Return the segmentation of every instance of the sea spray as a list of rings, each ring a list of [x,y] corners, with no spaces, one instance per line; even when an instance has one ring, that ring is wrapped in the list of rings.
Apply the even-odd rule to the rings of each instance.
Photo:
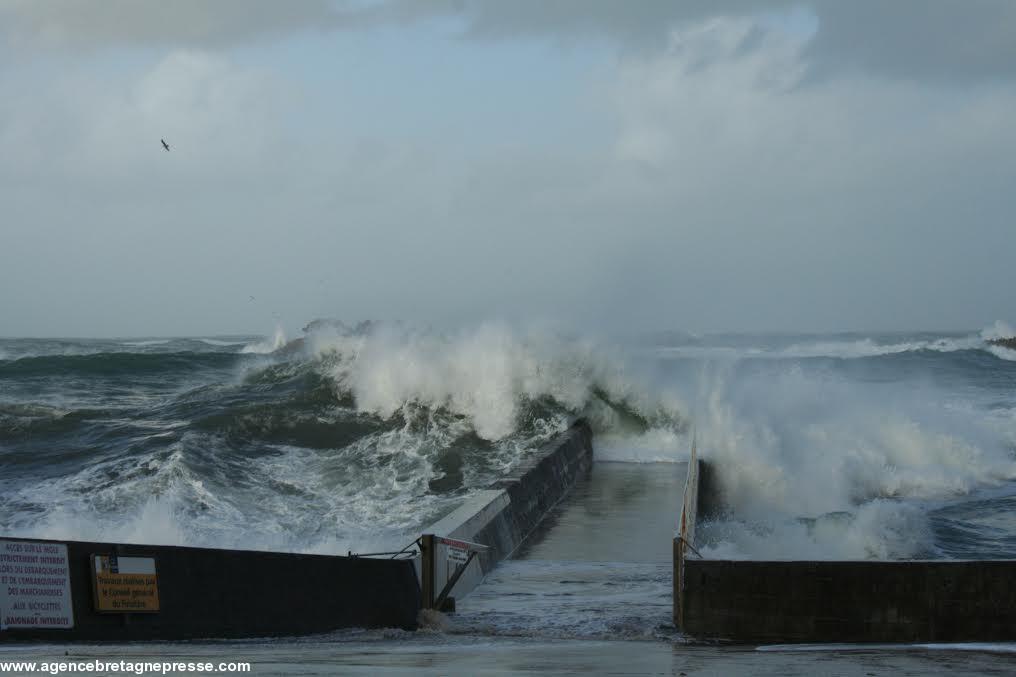
[[[829,369],[809,369],[793,362],[746,365],[737,361],[710,366],[699,373],[696,421],[701,456],[713,464],[727,514],[701,533],[717,556],[759,558],[845,558],[933,556],[934,551],[923,505],[928,502],[946,501],[1016,479],[1016,459],[986,417],[952,406],[950,395],[927,384],[859,383]]]
[[[241,353],[248,354],[267,354],[278,350],[284,347],[287,342],[287,337],[284,329],[281,325],[277,325],[271,337],[252,343],[246,345],[242,348]]]

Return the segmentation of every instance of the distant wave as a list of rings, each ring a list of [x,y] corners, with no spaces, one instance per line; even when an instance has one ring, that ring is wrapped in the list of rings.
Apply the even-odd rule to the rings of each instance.
[[[655,348],[653,352],[664,357],[703,359],[807,359],[812,358],[859,359],[895,355],[916,352],[927,352],[946,353],[977,350],[989,352],[1003,359],[1015,359],[1016,355],[1010,356],[1005,353],[1013,353],[989,344],[982,337],[974,335],[965,337],[907,341],[891,343],[878,341],[872,338],[843,341],[798,342],[786,347],[743,347],[702,345],[665,347]]]
[[[226,340],[206,338],[200,338],[196,340],[211,346],[222,347],[226,347],[238,345],[243,345],[247,344],[247,340]]]
[[[26,356],[0,364],[0,376],[8,377],[27,376],[65,376],[72,373],[97,375],[112,374],[127,376],[138,374],[187,371],[227,366],[237,359],[232,353],[183,351],[172,353],[103,352],[87,354],[71,354]]]
[[[984,343],[979,337],[958,338],[958,339],[947,338],[919,341],[884,344],[878,343],[871,339],[843,342],[822,342],[811,344],[804,343],[793,345],[779,352],[776,356],[797,358],[818,357],[827,357],[847,359],[872,357],[922,351],[952,352],[985,348]]]
[[[989,352],[1003,359],[1016,359],[1016,354],[988,343],[991,340],[1016,336],[1012,328],[1002,321],[998,321],[977,334],[963,337],[947,337],[891,343],[881,343],[871,338],[867,338],[853,341],[838,341],[795,344],[777,354],[781,357],[827,357],[849,359],[881,356],[924,351],[945,353],[972,350],[981,350]]]

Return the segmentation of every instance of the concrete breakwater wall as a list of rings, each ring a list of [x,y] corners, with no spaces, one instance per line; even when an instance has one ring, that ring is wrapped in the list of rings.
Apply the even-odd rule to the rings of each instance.
[[[23,539],[2,539],[0,547],[0,641],[45,640],[161,640],[281,636],[319,633],[347,627],[416,627],[420,596],[414,568],[411,561],[145,545]]]
[[[1016,561],[712,561],[689,557],[684,561],[683,632],[697,638],[724,639],[741,642],[925,642],[1016,641]]]
[[[421,585],[424,607],[431,607],[444,590],[447,597],[460,598],[469,593],[498,562],[512,554],[537,527],[546,514],[568,493],[578,479],[588,472],[593,461],[592,432],[588,422],[579,419],[571,427],[517,467],[511,474],[477,493],[457,509],[427,529],[422,540],[423,555]],[[461,565],[465,565],[455,583],[445,590]]]
[[[956,561],[738,561],[702,559],[695,546],[695,526],[707,506],[716,504],[707,464],[698,461],[693,447],[678,534],[674,541],[674,624],[684,633],[696,639],[759,643],[857,642],[913,642],[1016,641],[1016,560]]]

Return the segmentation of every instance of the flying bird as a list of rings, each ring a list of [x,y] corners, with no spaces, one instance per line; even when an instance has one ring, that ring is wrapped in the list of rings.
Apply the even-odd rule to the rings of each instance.
[[[169,146],[165,141],[164,139],[160,139],[162,145],[166,151],[170,151],[170,147]]]

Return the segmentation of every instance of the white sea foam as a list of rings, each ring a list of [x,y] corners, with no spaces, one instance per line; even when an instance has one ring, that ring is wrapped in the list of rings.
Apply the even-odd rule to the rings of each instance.
[[[29,508],[10,527],[12,533],[34,537],[234,548],[339,554],[398,548],[414,538],[421,519],[440,513],[443,504],[455,500],[426,493],[430,461],[415,452],[420,443],[402,445],[374,439],[373,446],[395,460],[381,470],[369,463],[358,469],[340,459],[324,457],[307,449],[278,447],[276,454],[248,461],[246,468],[232,467],[239,482],[198,475],[186,460],[183,445],[175,444],[173,453],[131,462],[113,461],[96,464],[71,476],[45,481],[12,493],[8,498]],[[372,445],[365,438],[360,445],[361,449]]]
[[[699,525],[697,535],[701,543],[700,551],[707,557],[719,559],[748,559],[781,560],[905,559],[929,555],[934,550],[933,537],[925,515],[919,507],[902,502],[879,499],[860,505],[851,512],[829,513],[818,518],[806,519],[757,515],[749,521],[730,519],[707,521]]]
[[[12,521],[11,530],[28,536],[61,539],[109,540],[166,544],[185,544],[188,539],[181,520],[173,511],[174,502],[166,493],[172,491],[173,476],[181,474],[180,451],[171,451],[162,462],[152,455],[125,462],[105,461],[87,465],[74,474],[40,481],[10,493],[9,499],[28,508]]]
[[[990,345],[987,350],[1000,359],[1010,361],[1016,361],[1016,351],[1002,346]]]

